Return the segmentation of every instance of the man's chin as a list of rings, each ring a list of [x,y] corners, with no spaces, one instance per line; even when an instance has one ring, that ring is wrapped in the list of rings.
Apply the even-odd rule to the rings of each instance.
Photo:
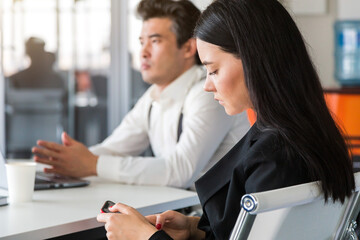
[[[150,80],[146,79],[143,79],[144,82],[151,85],[155,83],[154,82]]]
[[[144,74],[142,74],[142,77],[143,81],[149,84],[154,84],[154,79]]]

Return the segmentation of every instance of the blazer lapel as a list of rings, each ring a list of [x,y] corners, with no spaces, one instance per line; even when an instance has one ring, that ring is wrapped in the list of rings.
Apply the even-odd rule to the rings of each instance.
[[[251,146],[258,138],[259,132],[257,127],[255,123],[244,137],[216,164],[205,174],[195,182],[195,187],[202,205],[204,205],[208,199],[212,196],[230,181],[234,170],[236,166],[243,162],[242,157],[243,159]]]

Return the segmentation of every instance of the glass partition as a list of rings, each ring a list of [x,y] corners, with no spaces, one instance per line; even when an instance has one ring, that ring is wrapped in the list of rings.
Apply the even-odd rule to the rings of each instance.
[[[131,69],[130,73],[131,83],[131,108],[147,89],[149,85],[143,81],[141,76],[140,69],[140,50],[141,46],[140,45],[139,38],[141,31],[142,25],[142,21],[136,14],[136,9],[138,4],[141,0],[132,0],[134,1],[129,1],[128,5],[129,11],[128,21],[130,26],[128,34],[129,50],[129,57]]]
[[[5,84],[6,148],[6,154],[8,158],[26,158],[31,157],[31,147],[35,145],[37,139],[61,142],[61,131],[67,131],[71,136],[87,145],[91,145],[102,141],[107,135],[107,88],[110,64],[111,0],[1,0],[0,7],[0,12],[2,34],[1,49],[1,62]]]

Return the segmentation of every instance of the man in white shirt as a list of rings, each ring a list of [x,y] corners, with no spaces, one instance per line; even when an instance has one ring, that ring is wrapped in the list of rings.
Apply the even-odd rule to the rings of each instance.
[[[138,14],[143,18],[143,25],[140,37],[141,49],[141,71],[144,81],[153,85],[144,94],[111,135],[101,143],[92,147],[88,150],[83,144],[72,139],[64,132],[62,136],[63,145],[40,140],[36,143],[41,147],[35,147],[31,150],[37,155],[34,157],[37,162],[52,165],[44,171],[76,177],[82,177],[95,175],[127,184],[156,185],[163,185],[186,188],[192,185],[195,180],[212,166],[234,146],[248,130],[250,126],[245,114],[232,117],[228,116],[220,105],[214,100],[212,95],[203,91],[205,76],[197,54],[195,39],[191,37],[200,12],[190,1],[184,0],[177,1],[143,0],[138,7]],[[139,156],[151,145],[154,156],[148,157]]]

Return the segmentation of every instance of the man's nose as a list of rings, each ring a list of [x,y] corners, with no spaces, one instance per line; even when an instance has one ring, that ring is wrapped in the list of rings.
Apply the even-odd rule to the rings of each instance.
[[[150,48],[150,47],[148,43],[144,43],[142,46],[141,51],[141,58],[149,58],[151,56],[150,51],[151,53]]]

